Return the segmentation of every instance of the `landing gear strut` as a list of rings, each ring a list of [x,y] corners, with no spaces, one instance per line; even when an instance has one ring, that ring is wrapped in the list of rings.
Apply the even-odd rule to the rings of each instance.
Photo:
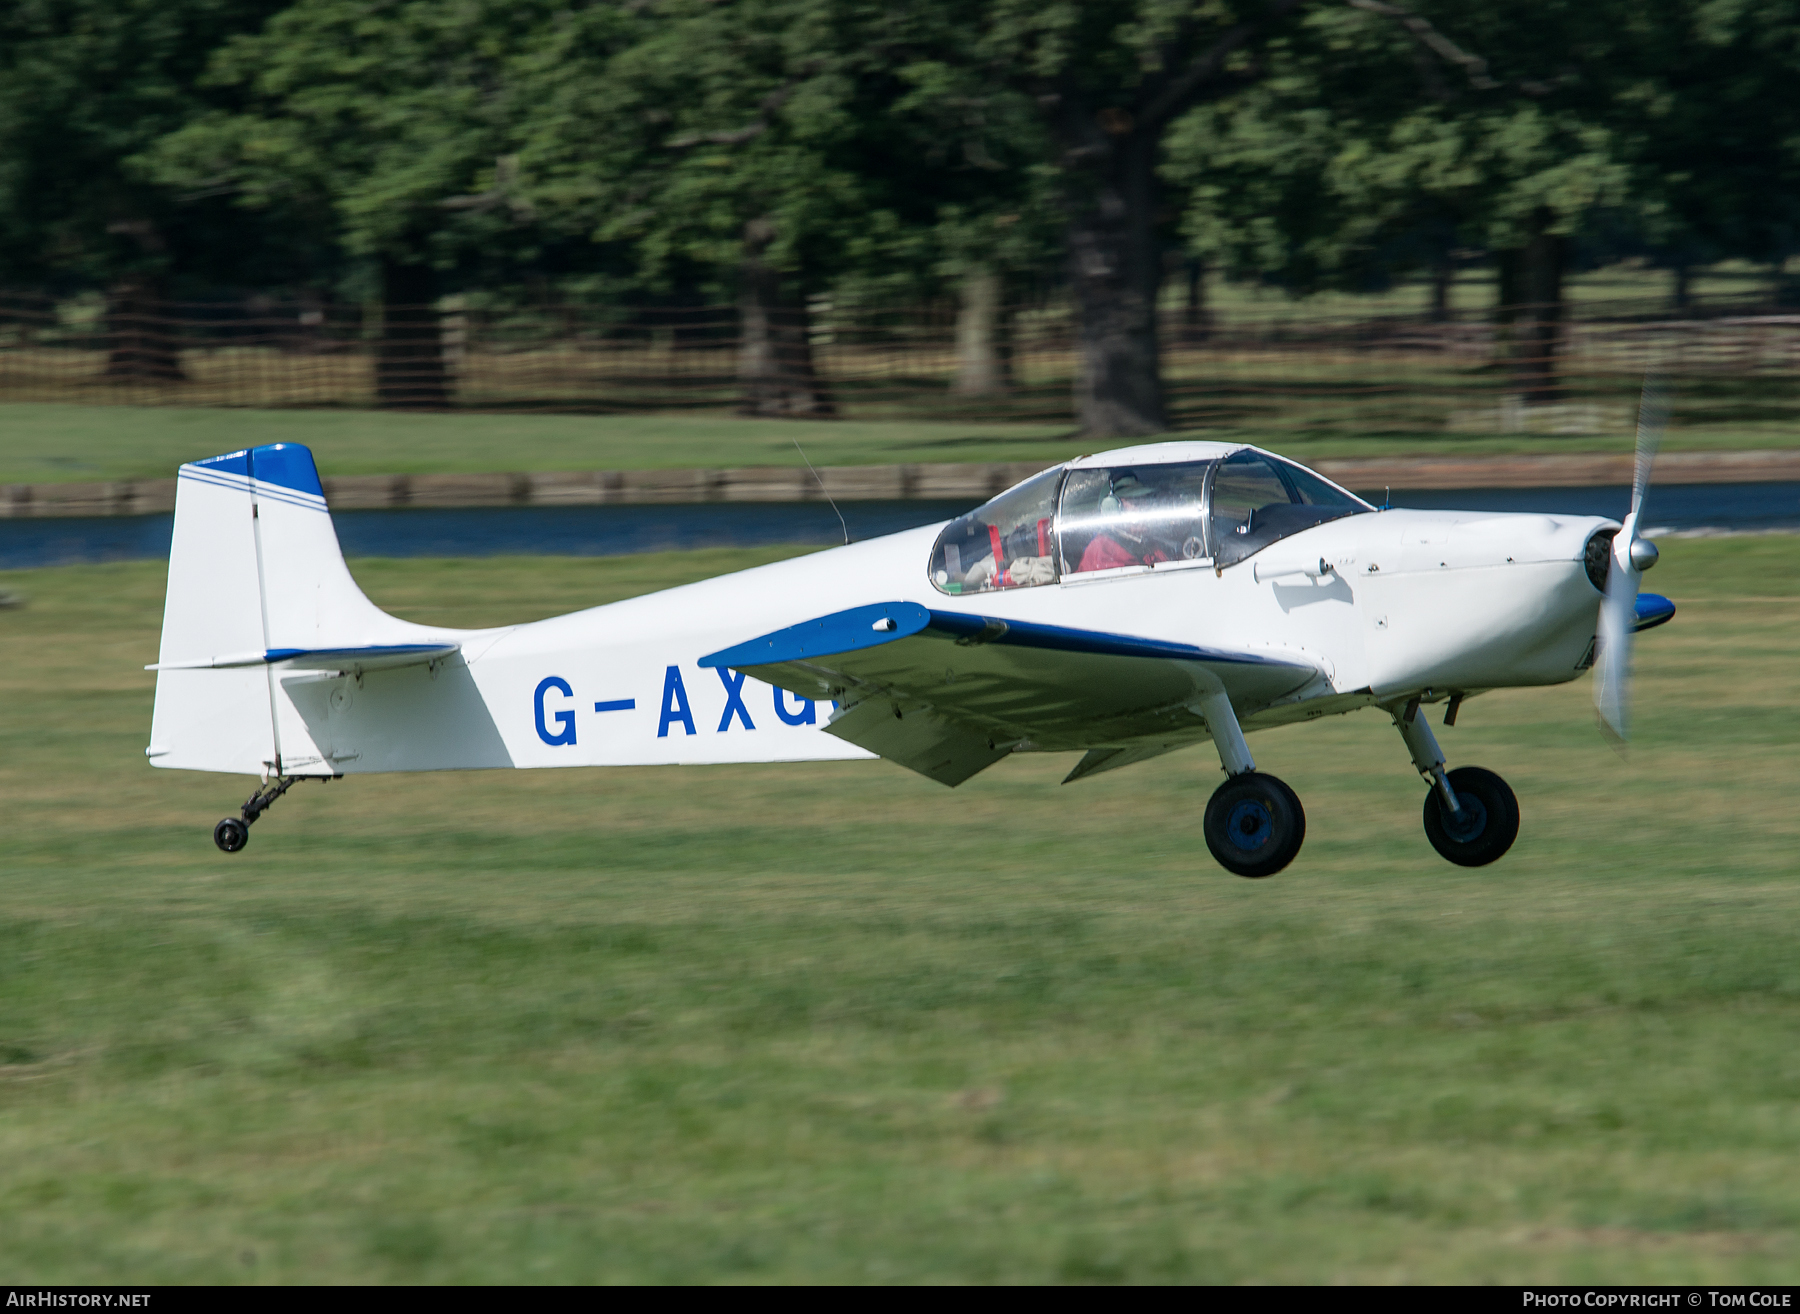
[[[213,836],[217,848],[228,853],[234,853],[244,848],[248,841],[250,825],[279,798],[295,785],[306,779],[330,780],[336,777],[278,776],[272,781],[267,780],[243,803],[239,817],[222,818],[214,827]]]
[[[1285,782],[1257,771],[1228,697],[1220,690],[1202,700],[1196,709],[1204,717],[1228,777],[1208,801],[1202,828],[1209,851],[1222,866],[1237,875],[1253,879],[1271,876],[1286,867],[1298,853],[1305,836],[1305,815],[1299,798]]]
[[[1415,699],[1394,712],[1394,720],[1412,756],[1413,763],[1431,787],[1425,800],[1423,823],[1428,840],[1441,856],[1458,865],[1474,868],[1494,862],[1508,851],[1517,836],[1520,820],[1516,795],[1499,775],[1478,767],[1462,767],[1446,773],[1444,756]]]

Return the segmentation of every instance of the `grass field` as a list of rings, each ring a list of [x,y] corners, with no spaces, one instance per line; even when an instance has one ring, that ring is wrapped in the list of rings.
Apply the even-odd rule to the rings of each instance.
[[[309,445],[326,475],[800,465],[795,438],[816,466],[948,461],[1041,461],[1046,465],[1114,444],[1076,437],[1067,426],[909,421],[784,422],[702,414],[623,415],[431,414],[341,410],[275,410],[0,403],[0,484],[171,477],[181,462],[261,443],[285,441]],[[1189,435],[1264,445],[1306,461],[1328,457],[1627,451],[1633,398],[1623,393],[1608,402],[1619,432],[1574,435],[1402,432],[1403,426],[1372,422],[1367,432],[1354,432],[1329,399],[1294,399],[1277,424],[1216,426]],[[1665,450],[1785,448],[1800,444],[1800,427],[1778,419],[1793,390],[1786,378],[1705,383],[1703,395],[1690,395],[1665,439]]]
[[[1047,465],[1086,450],[1067,436],[1067,427],[906,422],[777,422],[697,414],[607,416],[385,413],[376,411],[87,406],[0,403],[0,483],[172,477],[181,462],[260,443],[288,441],[310,445],[326,474],[355,474],[721,467],[800,464],[795,438],[816,465],[1043,458]]]
[[[1259,323],[1327,316],[1358,317],[1427,313],[1431,307],[1432,285],[1428,277],[1415,276],[1397,281],[1383,292],[1321,291],[1297,300],[1283,288],[1251,281],[1208,280],[1208,309],[1227,323]],[[1673,313],[1674,274],[1636,259],[1570,273],[1564,278],[1564,296],[1578,314],[1603,306],[1608,312]],[[1690,293],[1696,305],[1747,302],[1772,297],[1782,276],[1772,265],[1733,260],[1690,270]],[[1478,264],[1458,270],[1448,296],[1452,312],[1478,315],[1498,302],[1494,270]],[[1171,278],[1163,284],[1162,302],[1170,311],[1179,307],[1185,294],[1185,279]]]
[[[950,792],[884,763],[370,778],[299,788],[258,825],[244,854],[217,854],[208,830],[248,789],[243,779],[155,772],[144,765],[162,572],[140,564],[0,574],[30,605],[0,613],[0,945],[0,1270],[10,1282],[649,1281],[1795,1281],[1800,1271],[1800,882],[1797,878],[1800,538],[1668,541],[1654,581],[1683,611],[1640,645],[1638,741],[1627,763],[1601,744],[1584,683],[1472,701],[1445,747],[1510,777],[1526,816],[1519,845],[1495,868],[1460,871],[1434,856],[1418,825],[1422,792],[1394,732],[1373,714],[1256,737],[1258,761],[1294,784],[1310,810],[1309,841],[1294,867],[1268,883],[1229,878],[1207,859],[1198,820],[1218,765],[1200,750],[1059,789],[1067,759],[1019,757]],[[746,553],[616,559],[360,562],[355,571],[378,602],[420,619],[475,625],[523,619],[715,572]]]

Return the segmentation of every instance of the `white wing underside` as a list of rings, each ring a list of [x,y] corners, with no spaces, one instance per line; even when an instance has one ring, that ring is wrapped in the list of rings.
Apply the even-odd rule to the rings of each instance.
[[[827,732],[948,785],[956,785],[1015,750],[1087,751],[1070,780],[1116,768],[1211,737],[1200,701],[1221,689],[1243,710],[1266,706],[1321,679],[1316,667],[1284,656],[1223,652],[1141,638],[930,611],[916,604],[892,603],[852,609],[702,658],[702,665],[729,666],[805,697],[838,699],[843,705],[826,727]]]

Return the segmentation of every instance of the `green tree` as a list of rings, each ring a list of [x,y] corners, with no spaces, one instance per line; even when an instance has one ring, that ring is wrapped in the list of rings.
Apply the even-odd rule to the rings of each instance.
[[[600,241],[625,241],[635,250],[646,278],[663,285],[699,272],[737,282],[742,341],[739,372],[745,411],[760,414],[830,414],[834,404],[813,370],[806,297],[825,289],[833,275],[899,226],[867,187],[860,160],[843,143],[856,129],[852,81],[842,73],[842,41],[829,6],[754,0],[746,4],[667,3],[648,6],[636,41],[615,52],[596,47],[584,34],[597,15],[581,13],[553,37],[553,58],[538,61],[548,71],[527,157],[544,204]]]
[[[1166,427],[1155,303],[1164,268],[1157,220],[1164,201],[1157,171],[1166,132],[1182,114],[1198,103],[1235,94],[1259,76],[1258,51],[1295,19],[1303,0],[1143,0],[1099,7],[1067,0],[998,0],[975,11],[950,6],[962,28],[943,57],[1028,100],[1041,125],[1064,223],[1068,279],[1075,307],[1077,346],[1076,411],[1083,430],[1101,437],[1151,434]]]
[[[830,0],[667,1],[642,7],[635,41],[613,51],[586,38],[594,13],[577,13],[551,32],[535,63],[542,74],[522,158],[541,211],[601,242],[629,243],[653,283],[721,282],[737,295],[742,336],[740,371],[743,410],[759,415],[829,414],[835,404],[813,368],[808,300],[851,285],[895,297],[918,296],[946,279],[1000,275],[1029,263],[1043,234],[1027,207],[1038,150],[1020,147],[1019,134],[1036,126],[1015,104],[984,101],[931,59],[934,12],[918,6],[881,7]]]
[[[1491,251],[1499,270],[1501,312],[1525,395],[1535,401],[1552,399],[1563,314],[1562,284],[1572,235],[1626,201],[1629,180],[1606,92],[1608,72],[1620,54],[1607,5],[1545,5],[1525,14],[1454,10],[1443,20],[1459,25],[1454,41],[1427,14],[1370,0],[1314,11],[1268,51],[1269,74],[1231,102],[1192,111],[1172,133],[1165,176],[1188,197],[1183,232],[1196,251],[1238,275],[1270,279],[1300,295],[1323,286],[1358,288],[1408,269],[1431,267],[1442,290],[1454,249]]]
[[[1166,214],[1181,197],[1164,190],[1160,171],[1169,132],[1195,107],[1230,104],[1268,77],[1283,43],[1320,43],[1305,19],[1343,6],[1323,0],[1138,0],[1103,6],[1061,0],[993,0],[980,8],[939,2],[933,9],[946,36],[940,59],[1029,102],[1040,124],[1064,224],[1068,282],[1073,295],[1077,344],[1075,407],[1083,430],[1099,436],[1147,435],[1166,428],[1156,307],[1163,274]],[[1367,51],[1350,42],[1331,50],[1333,75],[1354,81]],[[1368,17],[1403,35],[1408,13],[1372,0],[1351,0]],[[1434,67],[1446,57],[1427,42],[1423,46]],[[1309,94],[1322,91],[1314,77]]]
[[[912,186],[929,187],[936,217],[916,241],[930,250],[923,268],[943,286],[954,288],[958,306],[956,328],[957,370],[952,389],[966,395],[1000,394],[1013,387],[1011,314],[1013,301],[1029,289],[1040,289],[1061,276],[1063,236],[1050,142],[1029,99],[964,67],[934,57],[945,41],[915,32],[899,74],[907,90],[888,111],[909,134],[912,149],[929,171]]]
[[[205,83],[232,91],[239,107],[206,114],[162,139],[151,157],[156,178],[171,185],[229,195],[247,213],[281,211],[322,232],[378,272],[383,308],[377,394],[388,405],[431,405],[448,397],[437,305],[449,275],[468,262],[492,261],[498,251],[527,256],[539,234],[518,170],[517,124],[536,84],[534,56],[560,11],[547,0],[471,0],[451,6],[415,0],[297,0],[259,32],[234,38],[212,60]],[[629,20],[609,8],[615,29],[629,30]]]
[[[1619,13],[1621,53],[1610,79],[1611,112],[1622,153],[1632,170],[1630,227],[1675,273],[1674,303],[1686,308],[1690,267],[1726,257],[1779,262],[1800,245],[1800,107],[1791,91],[1800,71],[1800,7],[1788,0],[1651,0]]]
[[[141,152],[223,101],[196,84],[212,53],[231,35],[256,29],[280,6],[277,0],[15,0],[0,8],[0,280],[16,286],[98,285],[107,289],[114,348],[108,367],[114,374],[177,377],[181,366],[172,345],[146,324],[152,305],[167,298],[174,280],[185,278],[202,283],[266,277],[306,257],[307,240],[236,222],[222,203],[185,198],[141,167]]]

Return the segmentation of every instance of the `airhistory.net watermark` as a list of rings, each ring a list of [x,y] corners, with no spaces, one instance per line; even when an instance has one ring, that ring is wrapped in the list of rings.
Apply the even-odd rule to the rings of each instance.
[[[6,1304],[7,1308],[145,1308],[150,1306],[152,1297],[150,1293],[83,1293],[48,1290],[24,1291],[8,1290]]]

